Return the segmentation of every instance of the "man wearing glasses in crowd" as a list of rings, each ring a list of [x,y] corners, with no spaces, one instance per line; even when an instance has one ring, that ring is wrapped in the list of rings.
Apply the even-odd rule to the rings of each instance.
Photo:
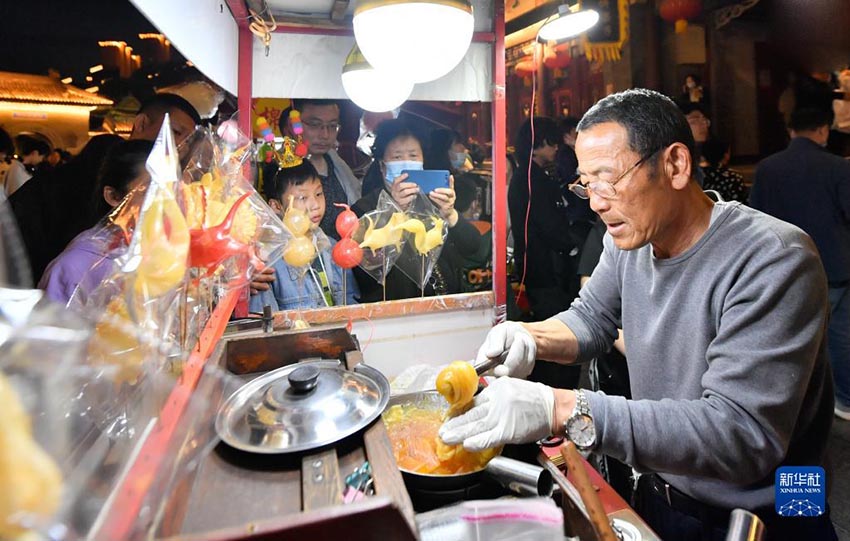
[[[361,197],[361,184],[348,165],[337,153],[337,138],[340,128],[340,104],[334,100],[312,99],[292,99],[292,107],[284,111],[279,118],[280,133],[294,137],[289,121],[289,114],[293,107],[300,112],[302,125],[304,130],[303,137],[307,142],[310,161],[319,174],[326,203],[326,210],[319,226],[327,236],[339,240],[335,225],[336,218],[344,210],[333,203],[345,203],[351,205]],[[270,289],[269,283],[274,281],[274,270],[270,267],[253,275],[250,286],[252,295]]]
[[[336,100],[303,99],[293,101],[293,107],[301,113],[301,120],[304,130],[303,136],[308,145],[309,160],[316,169],[320,176],[327,204],[325,214],[320,224],[321,229],[330,237],[340,240],[335,228],[336,217],[343,210],[332,203],[341,203],[352,204],[360,198],[361,194],[360,182],[337,152],[337,137],[340,127],[340,105]],[[286,110],[280,117],[280,132],[292,135],[288,122],[290,110]]]
[[[766,523],[766,540],[836,539],[828,512],[818,517],[779,517],[774,509],[774,474],[780,465],[823,466],[833,410],[832,380],[825,345],[827,282],[813,242],[802,230],[735,202],[713,202],[695,182],[694,139],[683,113],[665,96],[649,90],[632,90],[606,97],[587,112],[578,127],[579,180],[570,187],[578,196],[587,198],[608,228],[601,260],[570,309],[546,321],[526,324],[509,322],[493,327],[479,351],[478,358],[503,358],[495,373],[503,376],[478,395],[470,412],[445,422],[439,434],[447,444],[462,443],[470,450],[531,441],[554,433],[572,440],[581,451],[608,454],[642,471],[636,490],[635,508],[663,540],[724,540],[732,508],[743,508],[757,513]],[[585,390],[556,389],[523,380],[538,358],[565,364],[587,361],[612,347],[619,326],[624,331],[633,400]]]

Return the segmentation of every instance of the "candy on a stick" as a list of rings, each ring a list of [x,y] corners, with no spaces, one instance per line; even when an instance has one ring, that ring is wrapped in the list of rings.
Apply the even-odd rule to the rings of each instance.
[[[395,245],[398,250],[401,247],[403,232],[398,226],[405,222],[405,214],[398,212],[392,214],[388,223],[383,227],[375,229],[375,224],[370,216],[366,216],[368,225],[363,240],[360,244],[360,248],[369,248],[374,255],[375,250],[391,245]]]
[[[292,236],[283,252],[283,258],[286,263],[294,267],[302,267],[310,264],[317,255],[316,249],[311,238],[307,235],[311,227],[311,222],[306,212],[302,209],[295,208],[294,204],[294,197],[290,196],[288,207],[284,214],[283,224]]]
[[[268,122],[264,117],[261,116],[256,118],[255,124],[257,129],[260,133],[263,140],[268,143],[274,143],[274,133]]]
[[[430,230],[426,230],[424,223],[418,219],[410,219],[398,225],[398,229],[410,232],[414,235],[414,245],[417,251],[421,255],[425,255],[433,249],[443,244],[443,220],[439,218],[433,218],[433,226]]]
[[[345,237],[336,243],[332,251],[332,258],[335,263],[342,268],[349,269],[359,265],[363,258],[363,252],[358,243],[349,237]]]

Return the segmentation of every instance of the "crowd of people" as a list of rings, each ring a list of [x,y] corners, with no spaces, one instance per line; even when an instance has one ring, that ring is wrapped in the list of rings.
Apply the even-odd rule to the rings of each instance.
[[[342,273],[331,264],[329,249],[322,251],[318,280],[306,280],[282,261],[255,273],[251,285],[251,307],[259,312],[266,303],[274,309],[303,308],[456,293],[489,289],[489,279],[469,281],[471,275],[489,276],[492,237],[478,225],[480,216],[481,179],[466,172],[473,167],[461,135],[453,130],[439,127],[429,132],[400,119],[384,119],[376,128],[371,151],[373,162],[363,178],[359,178],[337,152],[341,104],[333,100],[292,100],[292,108],[299,111],[308,153],[302,165],[289,171],[274,161],[263,168],[262,194],[282,218],[292,194],[298,192],[297,205],[318,218],[314,226],[333,243],[340,239],[335,224],[343,205],[350,205],[359,216],[376,209],[379,194],[386,193],[398,208],[406,211],[420,190],[417,184],[406,182],[401,170],[442,169],[451,172],[451,185],[424,195],[450,230],[428,283],[422,288],[394,267],[382,285],[359,268],[347,281],[346,298],[341,298]],[[65,161],[41,139],[20,135],[15,142],[0,131],[0,162],[9,164],[2,171],[6,195],[19,225],[35,281],[55,300],[66,303],[82,280],[98,281],[98,272],[89,272],[106,254],[116,254],[114,233],[105,218],[132,189],[149,181],[143,165],[167,112],[183,161],[189,145],[183,144],[202,122],[191,103],[174,94],[160,94],[143,104],[135,118],[129,142],[115,135],[95,135],[77,155]],[[288,110],[281,115],[280,132],[292,137]],[[324,296],[311,283],[325,280],[333,294]],[[458,192],[462,194],[461,206],[457,206]]]

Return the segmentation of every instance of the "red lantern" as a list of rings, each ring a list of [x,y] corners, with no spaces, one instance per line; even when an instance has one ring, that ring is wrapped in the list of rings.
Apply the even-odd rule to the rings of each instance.
[[[554,69],[564,69],[570,65],[572,59],[569,51],[569,47],[565,47],[557,46],[559,47],[547,48],[544,57],[544,64],[547,68]]]
[[[663,0],[659,7],[660,16],[665,20],[669,22],[675,22],[675,33],[684,33],[687,27],[688,19],[696,18],[700,14],[702,9],[701,0]]]
[[[530,58],[527,58],[520,61],[516,64],[514,69],[516,74],[521,77],[532,77],[536,73],[538,66],[534,60]]]

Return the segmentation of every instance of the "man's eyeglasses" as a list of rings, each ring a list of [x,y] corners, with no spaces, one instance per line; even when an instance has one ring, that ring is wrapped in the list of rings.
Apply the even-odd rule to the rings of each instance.
[[[320,121],[316,120],[306,120],[302,121],[304,125],[312,130],[321,131],[327,131],[330,133],[334,133],[338,132],[340,128],[340,124],[338,122],[334,122],[324,123]]]
[[[618,195],[614,185],[625,177],[630,173],[655,156],[663,147],[637,161],[637,162],[620,174],[615,177],[613,172],[603,171],[596,175],[579,175],[578,179],[567,187],[569,190],[582,199],[590,199],[590,191],[605,199],[612,199]],[[586,180],[582,184],[582,179]]]

